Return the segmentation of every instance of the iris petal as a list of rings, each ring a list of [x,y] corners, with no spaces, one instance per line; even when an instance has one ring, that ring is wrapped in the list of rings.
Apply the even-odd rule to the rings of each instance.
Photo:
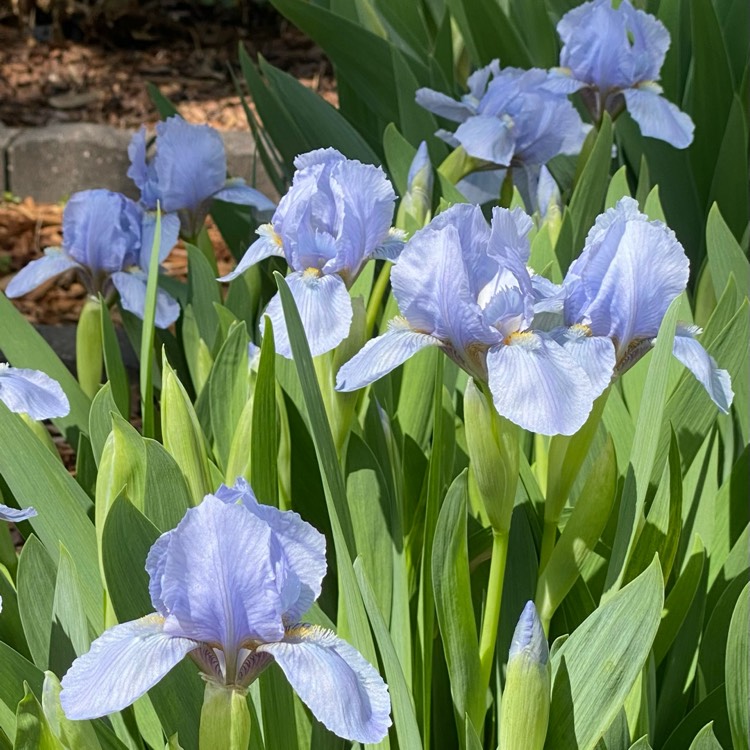
[[[248,511],[268,524],[283,550],[290,568],[300,581],[299,595],[287,606],[282,614],[290,621],[295,622],[307,611],[320,594],[323,580],[327,567],[325,554],[326,546],[325,537],[293,511],[282,511],[272,506],[259,503],[247,481],[240,477],[231,488],[223,485],[216,491],[215,496],[224,502],[236,503],[240,501]]]
[[[455,136],[469,155],[501,166],[509,166],[514,153],[516,144],[512,119],[492,116],[478,115],[470,118],[460,125],[456,131]]]
[[[163,632],[163,618],[154,614],[110,628],[92,643],[90,651],[76,659],[62,680],[61,704],[67,717],[74,720],[91,719],[118,711],[130,705],[158,682],[198,644],[189,639],[171,637]]]
[[[353,315],[351,300],[343,280],[337,274],[319,275],[315,270],[301,272],[296,272],[287,277],[286,281],[298,307],[304,330],[308,340],[312,356],[318,356],[336,347],[348,335]],[[277,353],[291,359],[292,353],[280,298],[277,293],[271,300],[265,312],[272,322]]]
[[[271,224],[267,224],[258,228],[257,233],[260,237],[252,243],[234,270],[228,274],[219,278],[219,281],[227,282],[232,280],[240,275],[249,268],[264,259],[273,256],[279,256],[284,257],[284,253]]]
[[[138,269],[126,272],[119,272],[112,274],[112,281],[120,296],[120,304],[126,310],[143,319],[145,312],[147,281],[147,275]],[[180,313],[180,307],[178,302],[162,289],[157,289],[155,320],[155,325],[160,328],[166,328],[176,321]]]
[[[510,344],[491,348],[487,355],[488,380],[494,403],[499,413],[525,429],[545,435],[563,434],[572,435],[584,424],[594,402],[589,380],[585,372],[559,344],[549,337],[534,333],[523,333],[512,337]]]
[[[177,243],[180,229],[180,220],[176,214],[162,214],[160,219],[161,223],[160,230],[160,244],[158,249],[159,263],[163,262]],[[138,264],[144,272],[149,270],[151,254],[155,237],[156,225],[156,212],[145,212],[143,216],[140,255]]]
[[[28,507],[24,509],[17,509],[1,504],[0,505],[0,520],[12,522],[16,523],[27,520],[38,515],[36,511],[33,507]]]
[[[249,186],[240,178],[233,178],[226,181],[224,185],[218,192],[213,195],[213,198],[231,203],[250,206],[259,211],[272,211],[276,208],[274,202],[258,190]]]
[[[363,743],[376,743],[384,738],[390,725],[390,700],[387,687],[378,673],[357,650],[336,636],[333,632],[316,626],[300,625],[287,631],[283,642],[263,644],[258,650],[272,655],[295,690],[317,719],[338,736]]]
[[[11,411],[18,413],[27,413],[32,419],[41,420],[66,416],[70,410],[69,402],[67,397],[59,383],[44,373],[36,370],[8,367],[0,367],[0,398]]]
[[[704,387],[712,400],[723,413],[728,413],[734,397],[729,374],[726,370],[719,369],[716,362],[694,337],[699,332],[695,329],[678,326],[676,332],[673,347],[673,354],[696,378]]]
[[[591,384],[591,394],[593,398],[598,397],[611,382],[616,362],[615,348],[610,338],[605,337],[589,336],[581,327],[562,328],[552,332],[554,338],[586,373]]]
[[[24,295],[51,279],[72,268],[81,268],[77,262],[58,248],[47,248],[44,256],[29,263],[16,274],[7,286],[6,295],[10,298],[16,298]]]
[[[440,341],[435,337],[411,330],[406,323],[393,321],[388,330],[382,335],[367,342],[365,346],[339,369],[336,380],[336,389],[340,391],[352,391],[357,390],[379,379],[400,365],[423,348],[440,345]]]
[[[631,88],[623,91],[628,111],[632,117],[638,124],[643,135],[666,141],[676,148],[681,149],[687,148],[693,141],[694,124],[689,115],[685,113],[658,93],[646,88]]]

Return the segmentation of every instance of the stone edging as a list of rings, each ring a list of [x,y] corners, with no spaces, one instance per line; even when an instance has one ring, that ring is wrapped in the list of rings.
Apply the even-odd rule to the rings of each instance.
[[[39,202],[54,203],[65,199],[73,192],[93,188],[106,188],[137,198],[137,190],[126,174],[129,164],[127,148],[132,132],[98,124],[72,123],[35,128],[8,128],[0,124],[0,192],[7,191],[22,198],[30,197]],[[278,197],[256,154],[252,133],[243,131],[227,131],[221,133],[226,148],[228,171],[231,176],[244,178],[255,186],[272,198]]]

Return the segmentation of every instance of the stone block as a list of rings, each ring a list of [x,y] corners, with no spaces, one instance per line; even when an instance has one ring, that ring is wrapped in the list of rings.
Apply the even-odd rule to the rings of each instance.
[[[6,149],[6,169],[10,191],[21,197],[30,196],[39,202],[57,202],[80,190],[95,188],[106,188],[137,198],[139,193],[126,173],[129,166],[127,147],[131,137],[130,132],[96,124],[72,123],[22,130]]]
[[[227,159],[227,169],[230,176],[235,177],[240,177],[272,199],[278,201],[279,197],[257,153],[254,139],[252,133],[248,131],[226,131],[221,133],[224,142]]]
[[[0,123],[0,193],[11,190],[7,180],[7,150],[11,143],[16,138],[20,131],[19,129],[7,127]]]

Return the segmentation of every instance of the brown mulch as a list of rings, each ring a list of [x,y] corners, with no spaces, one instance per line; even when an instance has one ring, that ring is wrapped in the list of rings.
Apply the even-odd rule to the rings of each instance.
[[[239,73],[238,45],[243,44],[253,59],[260,54],[272,64],[283,69],[335,105],[337,98],[331,65],[320,48],[283,18],[262,18],[250,28],[224,22],[204,21],[176,26],[147,46],[136,46],[133,40],[126,46],[117,46],[105,36],[88,42],[65,40],[58,44],[38,41],[14,28],[0,24],[0,122],[8,126],[37,126],[55,123],[85,121],[132,129],[159,119],[147,92],[147,83],[152,83],[179,108],[184,117],[192,122],[209,124],[219,129],[248,129],[245,115],[229,69]]]

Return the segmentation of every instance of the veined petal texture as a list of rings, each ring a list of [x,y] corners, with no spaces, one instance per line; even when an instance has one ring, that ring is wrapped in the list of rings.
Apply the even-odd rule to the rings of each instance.
[[[413,331],[404,319],[395,319],[389,323],[387,331],[382,335],[367,342],[363,348],[339,369],[336,380],[336,389],[344,392],[357,390],[379,379],[403,363],[417,352],[429,346],[440,346],[440,340],[430,335]]]
[[[240,506],[229,505],[209,494],[199,506],[190,510],[169,536],[168,544],[160,549],[162,553],[149,558],[148,573],[152,577],[161,575],[161,585],[152,587],[151,594],[157,593],[167,617],[164,626],[165,633],[220,645],[225,652],[235,657],[242,644],[250,640],[279,640],[283,635],[281,598],[287,572],[273,563],[281,557],[281,551],[267,524]]]
[[[214,495],[225,503],[241,503],[246,510],[259,518],[267,524],[281,547],[286,558],[286,563],[299,580],[300,585],[294,600],[287,603],[281,614],[290,622],[297,622],[319,596],[321,592],[322,582],[327,570],[325,537],[293,511],[282,511],[272,506],[259,503],[245,478],[239,477],[232,487],[222,485]]]
[[[260,645],[258,650],[272,655],[295,690],[317,719],[338,736],[363,743],[377,743],[385,736],[390,725],[390,700],[387,687],[378,673],[362,656],[358,651],[330,631],[317,626],[300,625],[287,630],[283,642]]]
[[[629,113],[638,124],[643,135],[666,141],[676,148],[681,149],[687,148],[693,141],[694,123],[690,117],[656,91],[644,87],[627,89],[623,92]]]
[[[304,272],[296,272],[287,277],[286,281],[298,307],[304,330],[308,340],[312,356],[318,356],[336,347],[348,335],[353,315],[351,300],[344,282],[338,274],[321,275],[314,268]],[[271,300],[265,312],[272,322],[277,353],[289,358],[293,357],[280,297],[277,293]]]
[[[189,639],[167,635],[163,631],[164,619],[158,615],[149,615],[140,619],[112,627],[93,642],[90,651],[76,659],[62,680],[61,703],[67,718],[77,720],[97,718],[120,710],[130,705],[158,682],[198,644]]]
[[[70,410],[69,402],[67,397],[59,383],[41,371],[29,369],[15,368],[0,363],[0,399],[12,412],[28,414],[32,419],[41,420],[66,416]]]

